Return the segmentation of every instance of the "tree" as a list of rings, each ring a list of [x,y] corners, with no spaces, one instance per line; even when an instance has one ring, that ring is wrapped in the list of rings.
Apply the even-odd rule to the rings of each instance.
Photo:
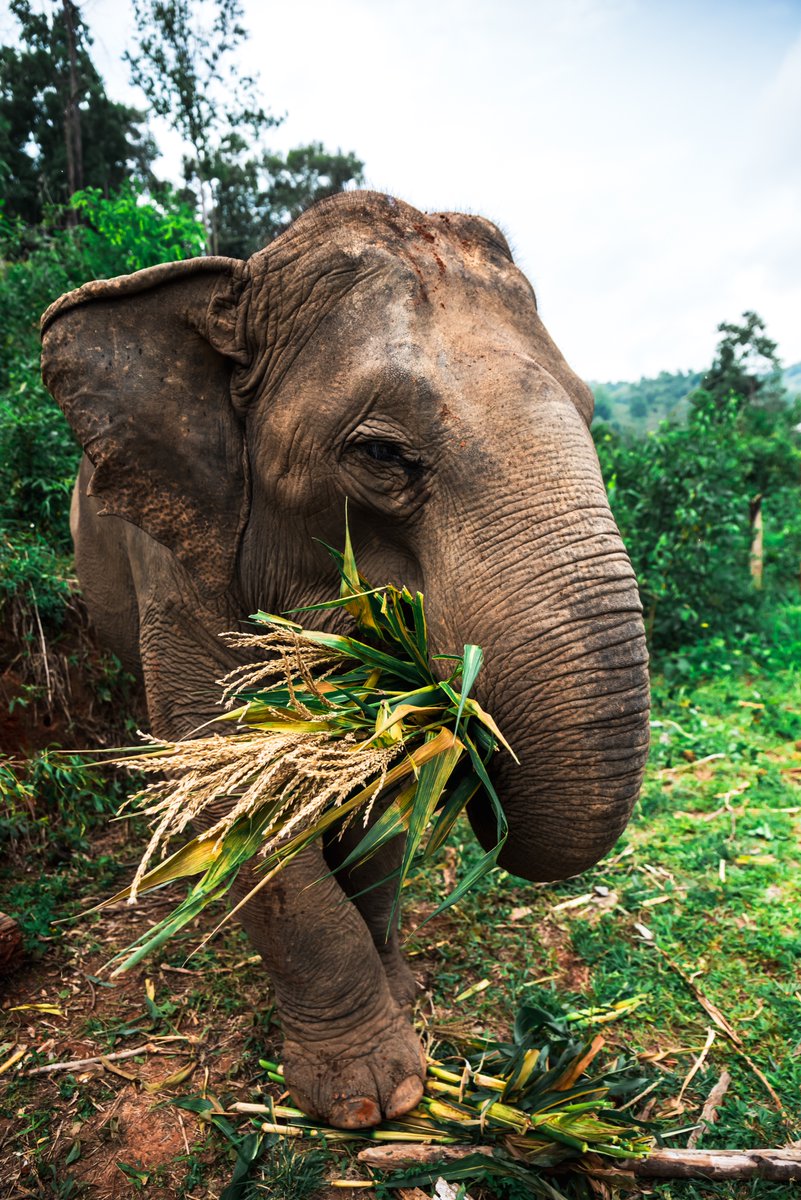
[[[765,323],[754,311],[747,311],[742,314],[742,324],[722,322],[717,329],[723,336],[718,344],[713,364],[702,380],[701,389],[718,404],[725,404],[732,395],[739,399],[739,408],[761,403],[770,405],[782,400],[785,392],[782,382],[781,364],[777,356],[777,345],[765,332]]]
[[[240,21],[242,14],[241,0],[215,0],[211,10],[200,0],[132,0],[138,35],[138,51],[125,53],[134,83],[141,88],[155,113],[167,119],[185,142],[183,166],[186,183],[195,191],[206,230],[208,251],[213,254],[220,252],[216,209],[219,175],[236,166],[247,144],[257,144],[267,129],[279,123],[279,119],[267,113],[256,100],[256,79],[240,74],[234,56],[247,35]]]
[[[0,46],[0,184],[6,216],[38,224],[48,204],[65,204],[73,192],[85,186],[108,192],[117,189],[129,176],[150,180],[150,165],[157,151],[151,139],[141,131],[143,116],[138,111],[110,100],[90,55],[91,38],[73,0],[63,0],[48,13],[35,12],[29,0],[11,0],[10,8],[19,23],[21,47]],[[74,209],[65,209],[69,219],[74,221]]]
[[[26,227],[22,221],[0,221],[0,307],[6,316],[0,338],[0,558],[4,549],[3,536],[44,538],[48,545],[66,553],[70,547],[69,498],[80,453],[64,417],[54,405],[41,379],[39,320],[44,309],[62,294],[92,278],[112,276],[203,253],[203,231],[191,208],[165,188],[156,199],[143,193],[141,185],[127,184],[107,197],[98,189],[86,189],[72,198],[83,218],[77,227],[69,229],[59,215],[52,228]],[[0,578],[9,563],[0,563]]]
[[[320,142],[289,150],[285,155],[267,152],[261,157],[238,162],[231,158],[217,164],[217,190],[216,201],[217,227],[221,252],[236,257],[245,258],[269,242],[303,211],[316,201],[342,190],[348,185],[362,183],[363,163],[352,153],[328,153]]]
[[[283,156],[268,152],[263,142],[266,132],[281,122],[260,106],[255,78],[241,74],[236,56],[247,35],[242,23],[241,0],[133,0],[139,48],[126,54],[134,83],[142,89],[155,113],[167,119],[185,142],[184,177],[196,197],[207,233],[207,251],[246,257],[270,239],[308,204],[361,179],[362,163],[351,154],[328,154],[320,143],[298,148]]]
[[[605,396],[599,396],[598,391],[595,392],[594,419],[600,422],[607,422],[611,420],[613,414],[611,404]]]
[[[746,312],[741,325],[723,323],[718,327],[723,335],[703,385],[691,393],[687,423],[664,422],[644,439],[617,433],[603,424],[593,428],[611,503],[637,574],[651,643],[655,649],[673,649],[712,634],[736,638],[756,624],[761,608],[759,589],[774,597],[797,589],[801,541],[801,401],[791,406],[782,387],[775,343],[766,335],[764,323],[755,313]]]
[[[751,510],[752,525],[761,532],[763,499],[774,509],[789,488],[795,490],[801,482],[801,441],[798,430],[798,407],[789,403],[776,344],[767,334],[764,321],[754,311],[745,311],[740,324],[723,322],[717,328],[723,335],[718,345],[712,366],[691,399],[694,409],[707,411],[711,417],[733,407],[736,415],[735,432],[740,450],[744,484]]]

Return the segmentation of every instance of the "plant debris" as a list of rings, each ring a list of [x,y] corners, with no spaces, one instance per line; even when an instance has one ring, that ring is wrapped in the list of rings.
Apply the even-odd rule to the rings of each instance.
[[[614,1103],[641,1092],[645,1081],[637,1064],[618,1056],[602,1069],[590,1073],[606,1043],[598,1034],[587,1043],[576,1036],[577,1013],[556,1016],[532,1005],[520,1008],[511,1043],[470,1039],[467,1054],[457,1060],[429,1058],[424,1096],[417,1107],[402,1120],[388,1121],[369,1131],[346,1131],[325,1126],[290,1105],[270,1099],[267,1104],[237,1103],[233,1111],[258,1118],[260,1132],[292,1139],[311,1138],[327,1143],[401,1143],[430,1147],[437,1166],[433,1178],[461,1179],[471,1163],[465,1143],[481,1156],[484,1174],[518,1180],[534,1194],[557,1198],[562,1194],[539,1174],[544,1169],[571,1162],[584,1166],[581,1159],[589,1154],[616,1161],[642,1158],[649,1153],[654,1141],[639,1122],[622,1115]],[[622,1015],[638,1006],[643,998],[637,995],[597,1011],[583,1022]],[[283,1086],[283,1072],[277,1063],[261,1060],[270,1081]],[[391,1180],[392,1186],[412,1186],[432,1180],[418,1173],[413,1177]],[[461,1146],[460,1156],[447,1161],[447,1147]],[[437,1157],[433,1147],[446,1152]]]

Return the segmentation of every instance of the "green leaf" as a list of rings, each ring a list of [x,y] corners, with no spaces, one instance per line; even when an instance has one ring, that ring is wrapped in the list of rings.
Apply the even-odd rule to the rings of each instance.
[[[458,731],[466,701],[480,671],[483,661],[483,654],[481,648],[472,644],[466,644],[464,648],[462,671],[461,689],[456,717],[456,730]]]
[[[457,741],[453,748],[427,762],[421,769],[413,799],[413,803],[400,871],[398,887],[390,918],[391,928],[399,906],[401,890],[426,829],[445,788],[464,752],[464,746]],[[435,735],[429,735],[427,739],[429,744]]]

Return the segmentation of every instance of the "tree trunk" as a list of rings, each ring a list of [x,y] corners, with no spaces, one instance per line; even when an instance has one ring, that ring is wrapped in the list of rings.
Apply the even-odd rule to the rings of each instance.
[[[763,532],[762,495],[757,495],[751,502],[751,533],[750,572],[754,587],[758,589],[762,589],[763,577],[763,563],[764,559],[763,542]]]
[[[67,182],[69,197],[83,187],[83,166],[81,126],[79,105],[80,89],[75,41],[74,14],[72,0],[62,0],[69,59],[69,84],[67,101],[65,107],[65,141],[67,168]],[[68,224],[77,225],[77,215],[73,210],[68,210]]]

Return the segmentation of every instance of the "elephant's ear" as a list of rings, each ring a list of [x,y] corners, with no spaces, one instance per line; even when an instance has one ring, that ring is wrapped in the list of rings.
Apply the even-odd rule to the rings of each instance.
[[[60,298],[43,316],[43,378],[95,468],[88,491],[105,501],[103,511],[133,523],[173,551],[205,593],[220,593],[229,584],[247,509],[247,464],[242,422],[230,399],[231,371],[246,360],[240,299],[245,285],[245,264],[219,257],[166,264],[112,280],[92,282]]]

